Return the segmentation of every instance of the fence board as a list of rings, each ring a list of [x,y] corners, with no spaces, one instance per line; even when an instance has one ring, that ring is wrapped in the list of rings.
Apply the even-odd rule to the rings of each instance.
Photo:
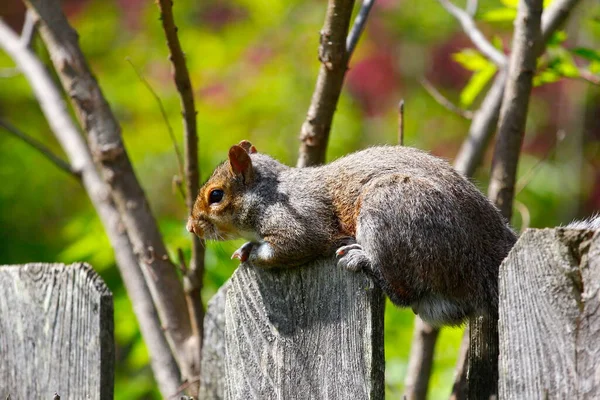
[[[78,263],[73,265],[53,264],[29,264],[18,266],[0,266],[0,398],[6,398],[10,395],[12,399],[51,399],[56,391],[63,399],[113,399],[114,363],[113,314],[112,295],[99,276],[86,264]]]
[[[596,399],[600,397],[600,232],[558,228],[539,230],[529,229],[520,239],[500,268],[500,310],[499,333],[500,338],[499,391],[501,399]]]
[[[215,321],[214,314],[223,313],[222,332],[225,342],[225,348],[220,355],[225,358],[221,394],[225,399],[382,399],[384,395],[383,320],[384,297],[366,276],[340,269],[332,261],[318,261],[311,265],[296,269],[262,270],[245,265],[239,266],[222,295],[221,306],[214,302],[209,309],[205,322]],[[214,389],[208,399],[222,398]],[[205,352],[215,344],[206,339]],[[203,395],[208,392],[203,381]],[[211,366],[204,365],[203,373]]]

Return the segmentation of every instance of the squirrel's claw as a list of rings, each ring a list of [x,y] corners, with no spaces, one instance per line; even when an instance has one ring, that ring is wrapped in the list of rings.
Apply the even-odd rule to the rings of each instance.
[[[337,249],[336,254],[337,259],[338,257],[337,265],[339,266],[355,272],[365,269],[371,268],[371,263],[367,255],[363,249],[359,244],[351,244],[349,245],[343,246]]]
[[[250,242],[246,242],[232,254],[231,259],[236,259],[236,258],[240,260],[240,262],[244,262],[248,260],[253,244]]]

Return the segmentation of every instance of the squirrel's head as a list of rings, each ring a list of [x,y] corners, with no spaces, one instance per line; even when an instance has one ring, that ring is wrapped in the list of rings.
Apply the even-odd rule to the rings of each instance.
[[[187,230],[203,239],[216,240],[227,240],[239,238],[242,234],[234,222],[234,213],[239,209],[243,191],[253,182],[254,173],[250,154],[256,153],[256,148],[249,142],[245,140],[229,148],[228,160],[217,167],[209,179],[200,189],[187,224]]]

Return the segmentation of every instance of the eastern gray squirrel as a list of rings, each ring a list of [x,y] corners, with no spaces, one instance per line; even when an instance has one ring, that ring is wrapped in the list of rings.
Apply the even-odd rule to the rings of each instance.
[[[231,256],[263,268],[300,266],[320,257],[336,257],[338,266],[367,272],[397,306],[409,307],[424,320],[434,325],[458,325],[474,314],[497,315],[499,266],[516,241],[516,237],[492,203],[445,161],[414,148],[394,146],[373,147],[349,155],[323,166],[304,168],[291,168],[256,150],[247,140],[230,148],[228,160],[218,166],[200,190],[186,228],[203,239],[226,240],[241,238],[249,240]]]

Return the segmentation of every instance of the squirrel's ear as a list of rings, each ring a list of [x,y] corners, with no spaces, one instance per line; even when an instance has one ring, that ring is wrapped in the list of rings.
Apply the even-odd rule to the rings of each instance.
[[[252,164],[249,154],[241,145],[235,145],[230,148],[229,153],[229,158],[230,168],[231,172],[235,175],[241,175],[244,179],[244,183],[249,183],[253,177],[253,173]]]
[[[253,154],[257,152],[256,147],[249,142],[248,140],[242,140],[238,145],[244,149],[248,154]]]

